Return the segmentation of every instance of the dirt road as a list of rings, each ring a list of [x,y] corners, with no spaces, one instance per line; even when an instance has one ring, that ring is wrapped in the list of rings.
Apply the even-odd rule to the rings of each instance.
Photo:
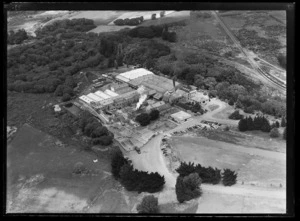
[[[174,188],[176,183],[176,176],[169,171],[166,165],[165,160],[160,149],[160,145],[163,135],[164,134],[160,134],[150,140],[142,149],[140,154],[139,155],[136,151],[132,151],[127,154],[127,155],[132,161],[134,168],[138,169],[139,170],[153,172],[157,172],[165,177],[166,182],[165,186],[170,188]]]

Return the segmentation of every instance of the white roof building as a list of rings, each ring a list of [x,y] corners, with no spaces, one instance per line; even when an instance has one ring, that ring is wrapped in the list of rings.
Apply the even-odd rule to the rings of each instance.
[[[95,92],[96,95],[104,99],[107,99],[111,97],[112,96],[110,96],[107,94],[99,90],[100,91]]]
[[[119,75],[115,77],[117,78],[116,79],[126,82],[127,82],[131,81],[127,78],[123,76]]]
[[[107,88],[104,92],[108,95],[112,97],[120,96],[118,94],[108,89]]]
[[[93,101],[95,101],[91,99],[84,95],[83,95],[79,97],[79,99],[89,104]]]
[[[127,81],[132,80],[139,77],[147,75],[153,75],[153,73],[152,72],[147,70],[143,68],[137,68],[139,69],[130,70],[132,71],[125,72],[117,76],[118,77],[120,77],[120,79],[124,79],[124,78],[128,79],[129,80]]]
[[[187,119],[191,118],[191,115],[183,111],[179,111],[179,112],[172,114],[171,116],[175,121],[180,122],[186,121]]]
[[[96,102],[104,99],[102,99],[102,98],[98,96],[93,93],[88,93],[90,94],[86,95],[87,97],[95,101]]]

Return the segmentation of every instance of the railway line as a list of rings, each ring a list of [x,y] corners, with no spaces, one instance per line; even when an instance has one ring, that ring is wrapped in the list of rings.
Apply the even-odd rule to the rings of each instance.
[[[231,39],[236,46],[237,46],[247,59],[248,61],[251,65],[254,70],[262,76],[269,81],[280,90],[285,91],[286,89],[286,83],[284,82],[280,79],[268,73],[264,72],[256,62],[251,58],[249,56],[242,47],[239,42],[231,32],[229,29],[221,19],[216,12],[213,11],[212,14],[214,14],[217,20],[223,29],[226,33]],[[261,60],[265,62],[264,60],[260,59]]]

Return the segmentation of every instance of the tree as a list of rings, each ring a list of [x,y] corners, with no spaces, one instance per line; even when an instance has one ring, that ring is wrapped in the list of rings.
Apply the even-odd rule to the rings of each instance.
[[[238,124],[238,129],[243,132],[248,130],[247,121],[246,119],[241,119]]]
[[[222,174],[222,181],[225,186],[231,186],[235,184],[236,182],[237,174],[233,171],[229,169],[224,169],[223,173]]]
[[[71,95],[66,93],[64,93],[61,100],[62,100],[62,102],[70,101],[71,99]]]
[[[149,114],[151,122],[153,120],[155,120],[159,118],[159,111],[155,109],[153,110],[151,110],[150,114]]]
[[[107,146],[111,144],[113,139],[113,137],[111,136],[103,135],[105,136],[98,137],[93,139],[92,141],[94,145],[98,145],[99,144],[105,146]]]
[[[178,175],[175,188],[177,199],[179,203],[183,203],[184,201],[188,201],[190,200],[198,197],[201,196],[202,192],[200,186],[202,181],[201,180],[201,179],[197,173],[192,173],[187,176],[183,177]]]
[[[285,117],[282,117],[281,122],[281,127],[286,127],[286,121]]]
[[[246,118],[247,124],[247,130],[253,130],[254,128],[252,116],[251,118],[250,116]]]
[[[270,137],[275,138],[279,137],[280,133],[279,135],[279,131],[277,127],[273,128],[270,132]]]
[[[165,13],[165,11],[161,11],[160,13],[160,17],[164,17]]]
[[[156,14],[152,14],[151,19],[154,20],[156,19]]]
[[[150,118],[148,114],[146,113],[141,113],[141,114],[137,116],[135,120],[141,124],[141,126],[145,126],[149,124],[150,122]]]
[[[230,114],[228,118],[230,119],[237,120],[243,119],[244,116],[239,113],[239,110],[235,110],[232,114]]]
[[[117,151],[113,154],[111,163],[112,173],[115,179],[119,179],[120,177],[120,173],[119,175],[122,166],[127,163],[129,162],[123,157],[123,156],[122,152],[119,150]]]
[[[59,87],[58,85],[54,93],[55,96],[62,96],[63,95],[63,91],[64,87],[63,85],[59,85]]]
[[[157,213],[159,212],[158,203],[158,198],[157,198],[152,195],[148,195],[148,196],[143,197],[142,201],[137,207],[138,214],[139,213]]]

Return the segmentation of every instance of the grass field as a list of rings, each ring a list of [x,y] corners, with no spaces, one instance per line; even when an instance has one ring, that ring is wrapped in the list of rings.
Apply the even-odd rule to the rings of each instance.
[[[247,148],[243,146],[226,143],[205,138],[191,137],[174,137],[170,143],[178,153],[180,159],[187,162],[191,161],[206,166],[216,167],[221,169],[228,168],[235,170],[238,174],[238,183],[244,182],[246,184],[256,183],[259,186],[269,186],[272,184],[278,187],[281,183],[284,187],[286,178],[285,171],[285,154],[277,152],[262,150],[255,148]]]
[[[126,202],[127,197],[135,197],[136,193],[128,193],[123,191],[119,183],[113,179],[110,173],[110,169],[109,156],[103,153],[102,157],[98,157],[98,162],[94,163],[96,156],[91,152],[79,151],[69,146],[59,146],[56,139],[28,125],[24,125],[17,134],[15,138],[8,146],[7,166],[8,174],[7,184],[8,188],[7,193],[7,212],[31,212],[35,213],[44,212],[97,212],[130,212],[133,206],[132,203]],[[90,173],[84,176],[72,174],[74,164],[81,161]]]

